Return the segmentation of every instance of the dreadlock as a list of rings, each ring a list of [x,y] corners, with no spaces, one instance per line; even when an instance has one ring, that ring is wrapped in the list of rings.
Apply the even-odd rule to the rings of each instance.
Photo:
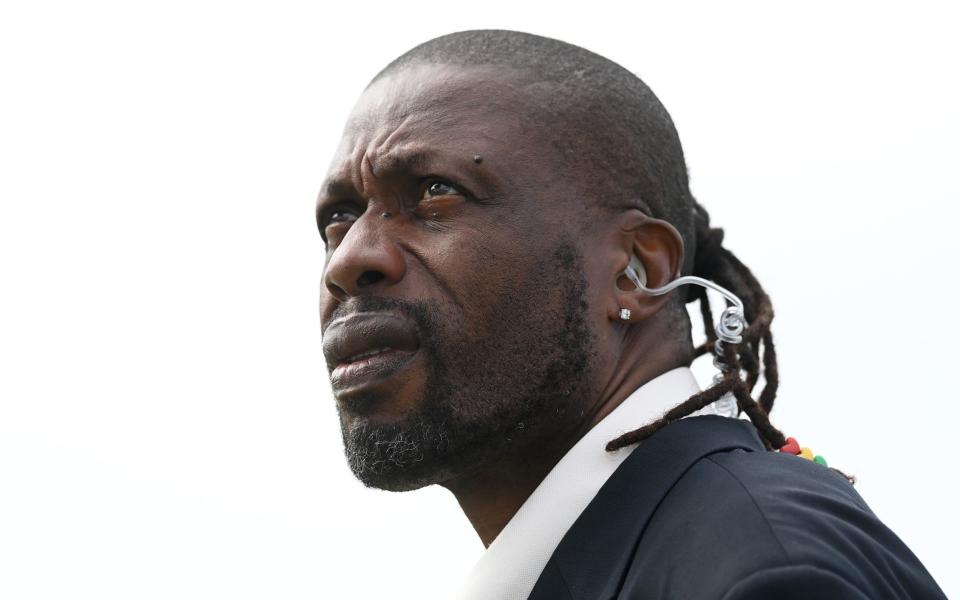
[[[768,415],[773,407],[779,381],[775,348],[770,327],[774,314],[770,299],[751,271],[729,250],[722,246],[723,229],[711,228],[707,211],[695,202],[696,249],[693,274],[714,281],[737,295],[744,302],[744,316],[747,322],[740,345],[723,345],[724,353],[721,359],[729,368],[717,383],[668,411],[657,421],[620,436],[608,443],[607,450],[611,451],[645,440],[667,425],[691,414],[714,402],[727,393],[732,393],[736,399],[739,410],[747,414],[768,449],[778,449],[787,443],[784,435],[771,424]],[[717,337],[713,329],[713,311],[705,288],[696,288],[689,298],[698,302],[707,340],[694,349],[691,360],[711,352]],[[756,400],[752,394],[762,374],[765,384]]]

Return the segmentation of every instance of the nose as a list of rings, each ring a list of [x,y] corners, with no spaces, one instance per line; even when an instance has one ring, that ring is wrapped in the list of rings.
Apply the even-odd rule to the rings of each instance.
[[[329,293],[338,300],[342,302],[353,296],[370,293],[398,283],[404,278],[406,264],[401,250],[385,233],[384,224],[380,223],[375,210],[367,210],[352,225],[329,259],[324,275],[324,284]]]

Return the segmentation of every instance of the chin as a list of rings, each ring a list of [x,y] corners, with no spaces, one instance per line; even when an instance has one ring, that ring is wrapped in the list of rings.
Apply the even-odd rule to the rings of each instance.
[[[392,475],[387,477],[379,476],[370,477],[365,474],[354,472],[358,479],[368,488],[394,492],[404,492],[418,490],[436,484],[441,483],[447,479],[439,479],[432,477],[410,477],[410,474],[400,474],[397,477]]]
[[[341,408],[340,417],[345,453],[350,469],[361,482],[368,487],[392,491],[409,491],[448,481],[458,473],[463,459],[462,448],[457,447],[454,434],[445,428],[444,420],[434,420],[423,411],[404,412],[376,410],[366,414],[354,414]]]
[[[380,449],[385,451],[374,456],[365,451],[357,452],[357,448],[347,448],[347,458],[349,466],[357,479],[367,487],[396,492],[410,491],[445,482],[454,477],[455,473],[446,467],[440,466],[424,457],[412,444],[393,441],[381,444]]]

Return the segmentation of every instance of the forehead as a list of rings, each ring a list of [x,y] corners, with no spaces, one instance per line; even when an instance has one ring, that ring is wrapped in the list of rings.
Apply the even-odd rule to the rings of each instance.
[[[417,64],[400,69],[379,79],[364,91],[348,119],[331,168],[331,174],[351,168],[347,163],[356,161],[361,154],[365,159],[389,160],[391,156],[436,152],[494,154],[504,159],[529,149],[537,136],[536,119],[531,118],[537,95],[521,72],[503,67],[468,67],[439,64]]]

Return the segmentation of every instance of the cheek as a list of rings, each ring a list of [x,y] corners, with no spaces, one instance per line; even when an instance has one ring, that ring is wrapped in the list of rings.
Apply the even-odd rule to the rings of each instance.
[[[484,235],[461,239],[438,249],[435,255],[437,273],[443,273],[440,283],[452,297],[462,316],[461,330],[468,340],[479,340],[497,331],[499,322],[510,319],[510,315],[503,314],[505,300],[514,296],[523,284],[529,261],[529,251],[517,247],[512,241],[499,236]]]

